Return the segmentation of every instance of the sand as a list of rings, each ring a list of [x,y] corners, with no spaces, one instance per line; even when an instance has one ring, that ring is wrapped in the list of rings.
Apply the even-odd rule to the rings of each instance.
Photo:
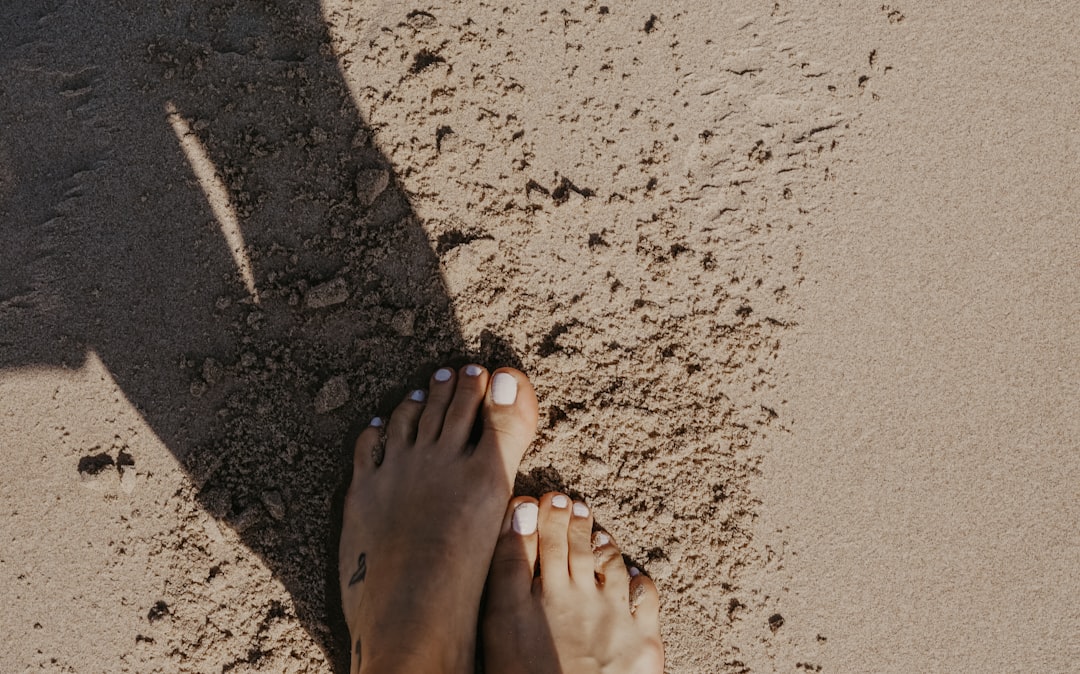
[[[1080,494],[1080,192],[1079,10],[1072,2],[911,4],[628,3],[522,6],[453,2],[421,6],[336,0],[265,3],[175,1],[145,6],[46,3],[0,9],[0,447],[8,464],[0,490],[0,624],[8,638],[0,670],[76,672],[342,672],[347,650],[335,599],[334,527],[350,433],[445,361],[519,365],[534,378],[541,402],[540,436],[520,468],[519,493],[561,488],[590,500],[598,519],[661,587],[669,672],[1073,670],[1077,652]]]

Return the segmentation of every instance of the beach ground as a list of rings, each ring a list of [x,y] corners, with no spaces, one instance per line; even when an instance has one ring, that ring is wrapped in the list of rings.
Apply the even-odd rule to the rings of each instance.
[[[8,638],[0,670],[74,672],[340,672],[349,652],[336,599],[335,543],[350,434],[442,363],[514,364],[532,376],[540,402],[540,435],[519,469],[518,493],[537,495],[555,487],[589,500],[597,520],[659,585],[669,672],[1068,671],[1075,669],[1080,515],[1080,121],[1080,4],[1061,2],[864,3],[694,2],[506,6],[452,1],[413,7],[369,0],[286,0],[276,3],[172,1],[141,8],[54,3],[0,8],[0,447],[8,468],[0,487],[0,624]]]

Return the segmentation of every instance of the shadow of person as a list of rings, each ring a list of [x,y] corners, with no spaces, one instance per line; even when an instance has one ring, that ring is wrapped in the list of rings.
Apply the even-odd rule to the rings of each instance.
[[[0,219],[0,367],[78,367],[95,352],[135,407],[191,474],[202,506],[235,529],[291,592],[299,618],[339,666],[348,659],[327,628],[327,616],[337,617],[331,494],[344,477],[341,441],[358,415],[383,410],[407,388],[402,372],[426,378],[431,366],[463,352],[464,344],[427,237],[348,94],[316,0],[267,2],[178,0],[158,3],[8,3],[0,11]],[[511,354],[490,334],[482,351],[506,360]]]

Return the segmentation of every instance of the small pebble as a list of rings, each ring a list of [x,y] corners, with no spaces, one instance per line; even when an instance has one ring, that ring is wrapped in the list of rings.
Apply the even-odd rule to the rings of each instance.
[[[771,631],[775,633],[779,629],[785,624],[785,620],[781,614],[777,613],[772,615],[768,619],[768,624]]]
[[[208,358],[203,362],[201,370],[202,376],[208,385],[213,385],[219,380],[223,373],[223,368],[220,362],[212,358]]]
[[[434,28],[437,24],[436,18],[430,13],[422,11],[413,11],[407,18],[408,24],[415,30]]]
[[[315,309],[322,308],[338,304],[346,301],[349,297],[349,291],[345,279],[337,278],[333,280],[322,284],[309,289],[305,296],[305,306],[310,309]]]
[[[360,129],[354,136],[352,143],[352,147],[355,148],[363,147],[368,145],[371,139],[371,135],[367,129]]]
[[[326,382],[316,396],[314,404],[316,414],[324,414],[340,407],[346,403],[349,399],[349,389],[345,376],[336,376]]]
[[[126,494],[130,494],[135,490],[137,479],[137,473],[132,469],[127,470],[122,470],[120,474],[120,487]]]
[[[358,172],[355,183],[355,187],[358,200],[362,206],[370,206],[382,193],[389,186],[389,172],[383,169],[363,169]]]
[[[261,494],[261,500],[271,517],[276,520],[280,520],[284,519],[286,510],[284,502],[280,493],[276,491],[266,491]]]
[[[414,310],[403,309],[395,313],[391,320],[391,326],[400,336],[409,337],[413,336],[414,332],[416,316]]]
[[[249,507],[237,516],[229,519],[229,523],[232,528],[241,533],[259,523],[261,518],[259,514],[257,506],[255,507]]]

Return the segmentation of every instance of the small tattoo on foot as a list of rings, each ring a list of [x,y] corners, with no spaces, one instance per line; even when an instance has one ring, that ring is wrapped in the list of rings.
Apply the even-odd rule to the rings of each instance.
[[[358,568],[350,578],[348,584],[350,586],[354,585],[355,583],[363,581],[366,575],[366,553],[360,553],[358,560]],[[359,641],[357,644],[357,648],[359,648]]]

